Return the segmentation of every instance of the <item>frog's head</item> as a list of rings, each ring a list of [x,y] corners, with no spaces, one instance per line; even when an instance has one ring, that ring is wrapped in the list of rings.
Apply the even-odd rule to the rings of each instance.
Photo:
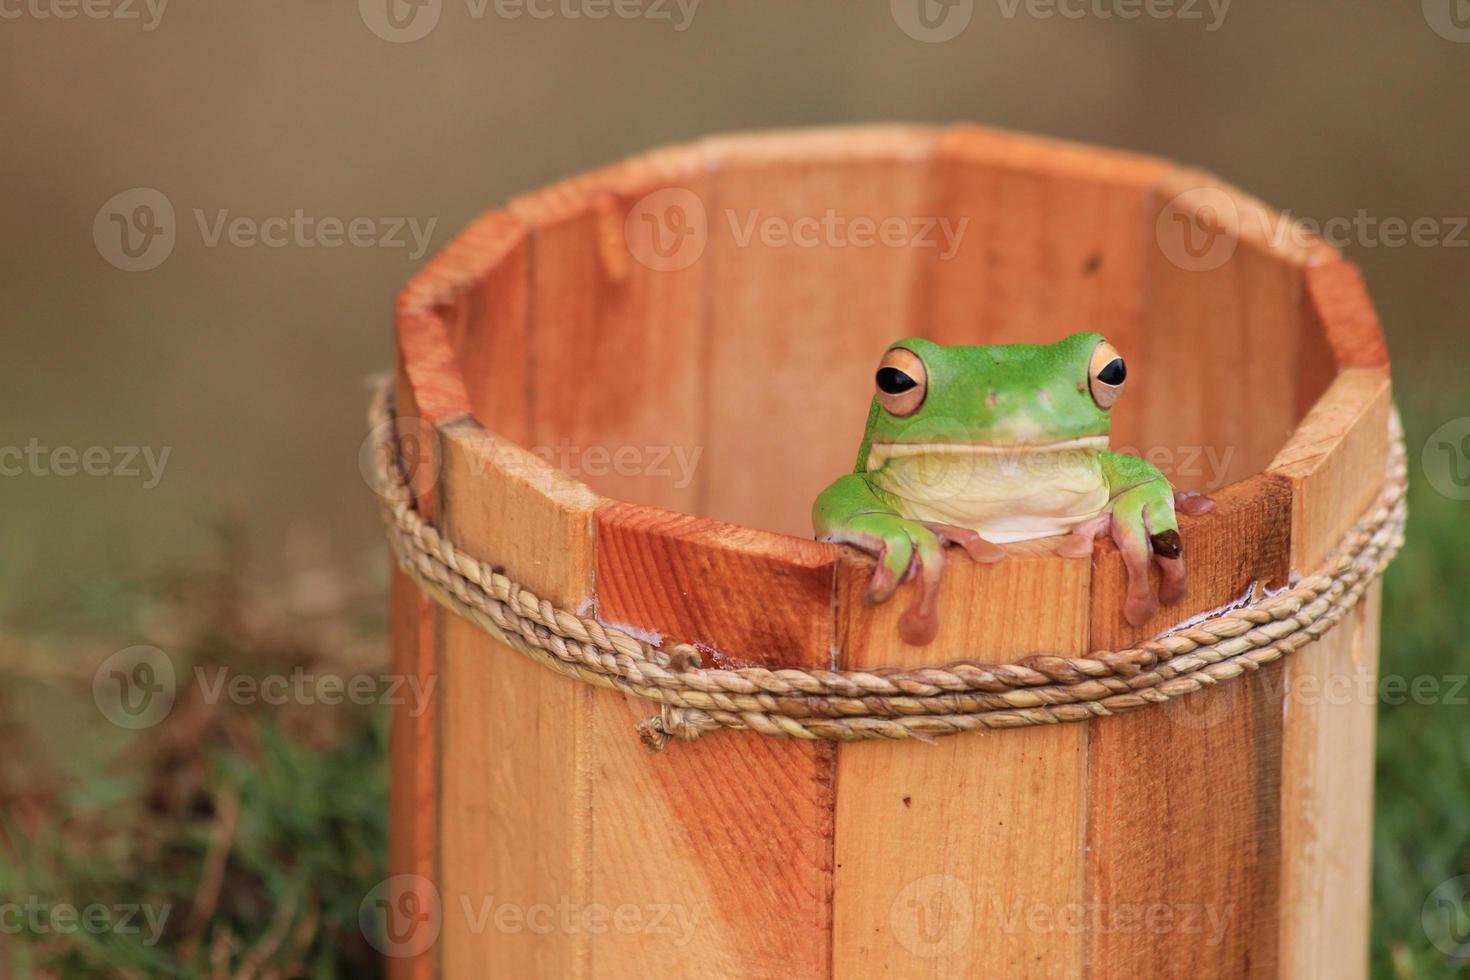
[[[876,469],[895,456],[941,453],[1017,452],[1108,448],[1111,408],[1121,392],[1127,374],[1123,359],[1099,333],[1078,333],[1051,345],[943,346],[924,339],[903,339],[886,350],[875,377],[876,387],[860,469]]]

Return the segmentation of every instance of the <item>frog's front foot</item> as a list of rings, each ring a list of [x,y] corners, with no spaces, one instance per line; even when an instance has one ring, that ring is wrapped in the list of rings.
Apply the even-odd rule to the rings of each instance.
[[[1003,551],[971,530],[940,524],[927,524],[884,513],[869,513],[850,519],[840,531],[827,534],[825,539],[852,545],[874,556],[878,562],[864,597],[870,605],[888,601],[902,582],[912,579],[917,586],[914,601],[899,619],[899,633],[904,642],[914,645],[927,645],[938,632],[938,590],[943,570],[945,544],[958,544],[978,561],[996,561],[1005,556]]]
[[[1150,484],[1129,490],[1114,501],[1110,530],[1123,558],[1128,576],[1128,587],[1124,607],[1124,617],[1132,626],[1142,626],[1155,614],[1160,603],[1171,606],[1183,598],[1186,590],[1186,573],[1172,492],[1165,486]],[[1150,579],[1150,561],[1159,567],[1160,580],[1156,599]],[[1210,500],[1206,511],[1214,506]]]

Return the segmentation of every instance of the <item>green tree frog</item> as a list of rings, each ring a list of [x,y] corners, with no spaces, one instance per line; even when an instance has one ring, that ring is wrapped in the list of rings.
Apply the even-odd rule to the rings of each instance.
[[[1141,625],[1163,604],[1176,603],[1185,593],[1186,575],[1175,507],[1188,514],[1205,513],[1214,503],[1199,494],[1176,494],[1164,474],[1143,459],[1109,450],[1110,415],[1128,377],[1124,359],[1099,333],[1078,333],[1051,345],[943,346],[921,338],[898,341],[887,350],[876,373],[876,389],[854,471],[838,479],[817,498],[812,512],[816,535],[822,540],[852,545],[878,558],[866,595],[870,604],[888,600],[902,581],[916,580],[916,598],[900,619],[900,637],[914,645],[930,643],[938,628],[937,593],[947,545],[959,545],[976,561],[993,562],[1006,557],[1000,544],[1068,534],[1058,553],[1079,559],[1092,554],[1094,540],[1110,532],[1125,561],[1129,582],[1123,613],[1130,624]],[[1150,559],[1161,571],[1157,599],[1150,581]]]

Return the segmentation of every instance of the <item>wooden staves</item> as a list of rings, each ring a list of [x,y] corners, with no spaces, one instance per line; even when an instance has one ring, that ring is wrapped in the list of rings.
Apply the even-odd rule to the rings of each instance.
[[[397,317],[399,428],[423,434],[413,490],[421,507],[453,542],[553,602],[664,643],[694,643],[707,667],[882,668],[1118,649],[1315,567],[1382,486],[1390,395],[1382,335],[1356,269],[1217,178],[1151,158],[978,129],[893,126],[724,137],[652,153],[530,194],[476,221],[404,290]],[[437,679],[429,711],[393,717],[392,867],[434,889],[436,939],[392,961],[396,976],[1046,977],[1364,975],[1366,917],[1377,589],[1327,637],[1241,678],[1116,717],[923,741],[815,742],[722,731],[651,754],[634,732],[658,705],[556,674],[394,579],[394,669]],[[940,637],[927,648],[904,646],[895,627],[911,586],[879,608],[860,601],[873,563],[854,551],[811,541],[806,515],[814,494],[853,463],[875,363],[888,342],[916,334],[947,343],[1046,342],[1082,328],[1103,331],[1129,359],[1132,378],[1117,412],[1114,444],[1152,458],[1182,486],[1211,491],[1217,511],[1181,521],[1192,586],[1186,599],[1137,629],[1122,621],[1122,559],[1106,541],[1091,560],[1060,558],[1052,541],[1011,547],[1008,561],[982,567],[953,551],[942,590]],[[903,233],[858,243],[862,223]],[[1346,682],[1366,697],[1313,694]]]

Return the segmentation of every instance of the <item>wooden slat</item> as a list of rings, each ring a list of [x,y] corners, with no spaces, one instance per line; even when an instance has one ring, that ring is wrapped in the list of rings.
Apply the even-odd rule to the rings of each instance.
[[[1360,605],[1322,640],[1298,652],[1287,662],[1283,779],[1293,791],[1282,798],[1283,861],[1280,942],[1284,975],[1362,977],[1368,972],[1366,923],[1369,917],[1373,763],[1380,585],[1375,584]],[[1386,369],[1369,367],[1344,370],[1271,467],[1294,486],[1292,567],[1313,570],[1375,498],[1387,449],[1390,391]],[[1358,348],[1371,352],[1371,342]]]
[[[474,417],[493,432],[525,446],[530,438],[530,324],[528,315],[530,246],[526,227],[508,215],[496,213],[480,219],[467,233],[475,244],[476,260],[466,271],[471,281],[453,301],[442,306],[439,313],[446,319]]]
[[[388,762],[392,775],[388,804],[388,873],[392,876],[415,876],[416,882],[434,882],[438,827],[438,784],[435,775],[435,738],[438,721],[438,701],[432,696],[415,717],[412,704],[395,704],[388,719]],[[435,605],[399,568],[390,554],[392,621],[391,669],[395,676],[414,678],[420,692],[438,691],[435,657]],[[409,945],[388,959],[388,974],[395,980],[425,980],[434,975],[434,948],[417,950],[410,933]],[[393,384],[398,416],[411,420],[421,419],[410,379],[400,360]],[[438,496],[437,484],[428,481],[432,466],[415,473],[420,482],[415,504],[426,514],[434,514]],[[410,421],[415,439],[429,430]],[[416,895],[417,902],[428,907],[428,895]]]
[[[1279,663],[1219,688],[1202,691],[1163,706],[1091,723],[1087,833],[1088,910],[1099,924],[1090,934],[1088,964],[1091,976],[1276,977],[1280,838],[1279,810],[1281,791],[1281,672]]]
[[[943,344],[1049,343],[1081,330],[1100,331],[1126,354],[1137,328],[1145,297],[1145,255],[1150,233],[1138,220],[1150,197],[1150,188],[1173,168],[1166,162],[971,127],[948,129],[939,142],[935,181],[935,213],[967,222],[958,251],[948,259],[931,250],[921,254],[920,327],[925,336]]]
[[[1062,725],[946,738],[930,746],[918,742],[842,744],[838,751],[834,977],[1075,977],[1082,974],[1084,937],[1068,917],[1083,900],[1083,827],[1086,771],[1086,725]],[[865,608],[861,598],[872,564],[846,557],[839,569],[839,615],[845,668],[922,664],[962,656],[994,662],[1043,650],[1072,654],[1086,651],[1089,562],[1041,556],[1041,546],[1011,549],[1031,555],[984,567],[957,555],[949,562],[941,592],[939,637],[927,648],[906,647],[898,638],[897,621],[911,585],[882,607]]]
[[[500,906],[517,906],[520,923],[538,906],[585,908],[592,818],[589,807],[590,775],[585,736],[591,688],[556,674],[493,641],[477,626],[444,612],[439,641],[441,718],[440,861],[438,874],[445,911],[440,964],[446,976],[587,976],[589,936],[585,932],[496,925]],[[595,495],[468,420],[444,428],[444,531],[468,553],[494,559],[516,581],[565,608],[587,608],[593,595]]]
[[[1210,174],[1181,170],[1157,186],[1144,224],[1153,238],[1146,252],[1148,296],[1138,341],[1129,350],[1128,422],[1116,430],[1116,443],[1144,455],[1150,454],[1176,485],[1189,489],[1209,489],[1206,468],[1183,465],[1204,448],[1214,453],[1224,476],[1218,486],[1261,471],[1285,442],[1298,417],[1297,392],[1304,270],[1312,263],[1334,260],[1331,249],[1291,247],[1295,237],[1281,232],[1280,217]],[[1229,257],[1216,266],[1196,266],[1181,244],[1187,234],[1201,244],[1214,239]],[[1179,392],[1210,390],[1210,397],[1180,397]],[[1175,215],[1195,223],[1186,228],[1167,220]]]
[[[599,977],[687,976],[828,978],[830,974],[830,900],[832,885],[833,746],[724,731],[650,755],[634,735],[635,725],[655,711],[649,703],[601,690],[596,694],[593,895],[603,905],[671,908],[667,928],[601,936],[593,947],[593,974]],[[704,648],[707,665],[727,662],[724,653],[745,653],[748,664],[826,666],[833,643],[831,609],[836,548],[623,503],[607,503],[598,511],[598,617],[659,634],[665,642],[692,642]],[[710,603],[713,594],[730,597],[725,604]]]
[[[916,306],[914,269],[919,250],[883,246],[857,247],[838,244],[844,233],[817,231],[814,246],[773,244],[760,233],[762,223],[800,233],[831,213],[844,221],[921,218],[928,211],[926,161],[935,135],[930,130],[893,127],[844,132],[838,141],[819,131],[708,141],[703,149],[716,174],[705,263],[710,264],[710,367],[704,392],[708,478],[696,511],[722,520],[799,536],[811,535],[810,503],[826,484],[852,468],[872,392],[872,375],[887,345],[911,333]],[[762,419],[780,419],[780,438],[756,438],[753,428]]]
[[[1090,723],[1088,755],[1087,851],[1088,911],[1095,916],[1087,963],[1093,976],[1272,976],[1275,970],[1279,824],[1281,717],[1280,664],[1160,706]],[[1285,480],[1260,475],[1219,494],[1215,513],[1180,520],[1190,584],[1185,600],[1136,629],[1121,617],[1127,577],[1112,542],[1101,543],[1094,561],[1091,632],[1094,649],[1122,649],[1182,620],[1240,598],[1250,585],[1279,586],[1287,581],[1291,494]]]
[[[639,158],[512,201],[509,209],[532,229],[530,321],[532,448],[602,493],[619,499],[679,509],[693,509],[701,448],[699,389],[702,374],[706,264],[698,261],[679,269],[653,268],[641,261],[640,223],[635,220],[629,232],[628,215],[647,195],[685,192],[698,198],[707,197],[701,159],[695,151],[676,148]],[[656,198],[651,211],[657,220],[665,215]]]

